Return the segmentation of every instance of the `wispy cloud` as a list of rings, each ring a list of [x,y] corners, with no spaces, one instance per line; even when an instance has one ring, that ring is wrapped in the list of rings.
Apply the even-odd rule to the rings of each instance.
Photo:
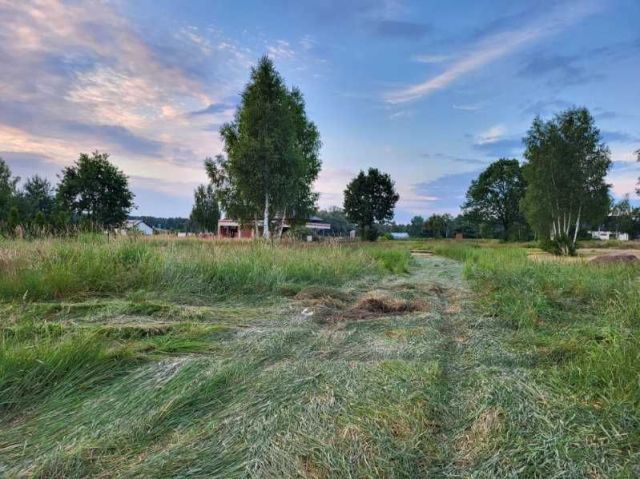
[[[479,145],[483,145],[493,143],[495,143],[503,138],[506,132],[506,127],[503,125],[495,125],[477,135],[476,138],[475,143]]]
[[[419,63],[430,64],[442,63],[450,58],[450,56],[446,55],[422,54],[412,55],[412,60]]]
[[[275,60],[286,60],[294,58],[296,54],[288,41],[282,40],[277,40],[272,44],[267,47],[267,55]]]
[[[475,103],[471,104],[453,104],[452,107],[453,109],[462,111],[473,112],[481,110],[484,108],[483,104],[479,103]]]
[[[213,122],[221,123],[230,118],[230,107],[223,108],[246,80],[248,52],[210,31],[188,26],[165,38],[168,45],[159,50],[107,1],[65,2],[54,0],[40,0],[36,2],[0,2],[0,62],[3,66],[0,72],[0,144],[4,155],[14,165],[28,157],[41,159],[47,173],[55,166],[67,165],[81,152],[98,149],[110,152],[115,163],[129,174],[138,177],[135,184],[144,184],[150,188],[180,178],[188,186],[205,179],[201,159],[222,149],[219,136],[204,129]],[[211,63],[213,58],[225,67],[225,74],[210,81],[188,69],[197,63]],[[179,51],[188,62],[172,61],[179,56]]]
[[[588,2],[580,3],[563,4],[547,15],[519,28],[492,34],[480,41],[479,45],[473,48],[454,62],[440,74],[423,82],[393,91],[386,95],[386,100],[390,103],[401,103],[416,100],[446,87],[461,77],[510,54],[515,51],[542,38],[555,34],[567,28],[595,11],[594,5]]]

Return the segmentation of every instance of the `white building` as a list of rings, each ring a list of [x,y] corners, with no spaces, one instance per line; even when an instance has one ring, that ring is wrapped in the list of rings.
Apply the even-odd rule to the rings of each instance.
[[[123,230],[122,231],[124,235],[130,233],[134,234],[151,235],[153,234],[153,228],[148,225],[141,220],[126,220],[123,226]]]
[[[608,231],[603,231],[599,230],[597,231],[588,231],[591,235],[592,239],[596,239],[605,241],[610,240],[629,241],[629,233],[624,233]]]

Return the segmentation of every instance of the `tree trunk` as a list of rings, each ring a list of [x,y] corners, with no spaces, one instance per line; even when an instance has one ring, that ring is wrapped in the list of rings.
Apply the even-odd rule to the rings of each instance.
[[[581,211],[581,205],[578,210],[577,218],[575,228],[573,240],[573,245],[575,246],[577,239],[578,232],[580,223]]]
[[[279,228],[278,237],[278,239],[281,239],[283,232],[285,222],[286,214],[286,208],[285,208],[282,213],[282,216]]]
[[[269,223],[269,196],[267,192],[265,195],[265,202],[263,222],[263,238],[268,239],[270,238]]]

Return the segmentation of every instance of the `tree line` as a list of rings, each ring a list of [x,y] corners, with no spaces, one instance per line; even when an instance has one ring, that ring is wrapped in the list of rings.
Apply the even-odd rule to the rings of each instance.
[[[27,178],[19,188],[20,178],[13,175],[7,163],[0,157],[0,233],[11,236],[54,234],[67,232],[71,229],[112,229],[122,224],[133,207],[134,194],[129,189],[127,176],[108,160],[109,154],[96,151],[91,154],[81,154],[74,164],[64,168],[58,176],[60,182],[54,186],[47,179],[37,175]]]
[[[543,247],[559,254],[571,254],[575,251],[577,238],[588,228],[596,229],[601,225],[634,235],[640,233],[640,209],[631,207],[628,197],[617,203],[613,201],[605,178],[611,166],[610,151],[604,142],[591,114],[586,108],[570,108],[545,121],[536,116],[523,141],[525,146],[523,163],[515,159],[501,158],[487,167],[471,184],[466,194],[465,202],[461,205],[462,215],[455,219],[448,215],[434,215],[425,221],[422,217],[414,217],[407,230],[414,236],[426,236],[430,230],[435,236],[451,230],[457,231],[468,228],[479,236],[500,237],[505,240],[525,240],[535,238],[542,242]],[[640,162],[640,149],[637,153]]]

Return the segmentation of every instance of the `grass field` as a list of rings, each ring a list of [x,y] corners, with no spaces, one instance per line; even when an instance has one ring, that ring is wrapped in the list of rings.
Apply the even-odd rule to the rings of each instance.
[[[103,237],[82,237],[74,240],[0,241],[0,477],[438,477],[637,477],[640,473],[640,269],[636,267],[532,262],[523,248],[466,242],[382,242],[372,245],[310,245],[151,239],[106,241]],[[409,255],[410,250],[430,250],[438,255]]]

